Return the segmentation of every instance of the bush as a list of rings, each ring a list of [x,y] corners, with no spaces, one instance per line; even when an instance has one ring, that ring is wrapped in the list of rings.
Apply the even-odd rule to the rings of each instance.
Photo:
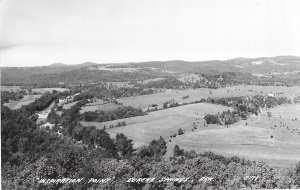
[[[178,131],[178,135],[180,135],[184,134],[183,130],[180,128]]]

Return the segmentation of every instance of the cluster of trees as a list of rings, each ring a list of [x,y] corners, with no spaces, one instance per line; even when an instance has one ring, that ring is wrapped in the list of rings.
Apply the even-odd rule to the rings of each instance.
[[[193,88],[219,88],[223,87],[243,84],[246,85],[250,85],[271,86],[291,86],[299,84],[299,79],[297,79],[297,77],[290,76],[292,77],[287,76],[281,77],[283,76],[261,77],[255,76],[250,73],[234,72],[224,72],[212,71],[214,72],[201,73],[197,73],[199,76],[205,79],[197,82],[193,85]]]
[[[175,77],[168,77],[168,78],[161,80],[156,81],[152,81],[146,84],[138,84],[137,86],[145,88],[150,88],[167,89],[182,89],[187,87],[184,83],[180,81]]]
[[[9,102],[11,100],[15,101],[18,100],[22,99],[24,96],[25,95],[27,94],[25,90],[20,90],[15,92],[13,91],[2,91],[1,89],[1,104]]]
[[[205,119],[207,124],[220,124],[230,125],[236,122],[240,119],[247,119],[249,116],[249,114],[253,114],[258,115],[258,112],[259,114],[261,108],[270,108],[279,105],[287,103],[291,103],[290,102],[286,97],[277,97],[279,98],[269,96],[255,95],[256,96],[248,97],[240,97],[218,98],[219,99],[209,98],[204,101],[206,102],[216,104],[225,105],[223,106],[233,107],[234,111],[224,111],[215,115],[212,115],[208,114],[203,118]]]
[[[77,91],[82,92],[87,95],[95,97],[101,99],[107,98],[110,99],[114,99],[118,98],[136,96],[143,95],[152,94],[156,92],[155,90],[150,88],[136,87],[120,87],[112,88],[108,86],[103,83],[99,84],[89,85],[85,85],[73,87]],[[81,97],[85,95],[80,95]]]
[[[118,123],[115,125],[110,124],[112,125],[109,125],[109,128],[113,128],[118,127],[126,126],[126,122],[124,121],[120,122],[116,122]],[[104,124],[104,129],[106,129],[106,127]]]
[[[18,109],[18,111],[24,113],[24,115],[30,116],[36,112],[41,111],[42,111],[47,108],[50,104],[57,100],[58,95],[59,97],[59,92],[55,91],[51,93],[49,92],[46,93],[39,98],[37,99],[33,102],[29,104]],[[1,106],[4,107],[6,106]]]
[[[89,122],[90,121],[103,122],[120,119],[138,116],[146,115],[145,111],[144,113],[140,108],[134,108],[130,106],[122,106],[124,107],[120,107],[115,110],[111,111],[106,111],[106,112],[101,110],[91,111],[85,112],[80,115],[80,118],[85,121]]]
[[[163,104],[163,108],[165,109],[179,106],[178,102],[175,101],[175,100],[172,100],[168,101],[164,103]]]
[[[87,93],[81,93],[79,94],[75,96],[74,95],[73,101],[77,101],[90,99],[94,98],[94,95]]]
[[[240,120],[240,117],[244,118],[244,115],[239,116],[237,112],[236,111],[232,111],[228,110],[229,111],[224,111],[215,115],[210,114],[206,114],[204,118],[205,119],[207,124],[213,124],[226,125],[230,125],[235,123]]]
[[[220,120],[219,115],[214,115],[208,114],[204,116],[204,120],[205,119],[207,124],[217,124],[221,125],[221,121]]]

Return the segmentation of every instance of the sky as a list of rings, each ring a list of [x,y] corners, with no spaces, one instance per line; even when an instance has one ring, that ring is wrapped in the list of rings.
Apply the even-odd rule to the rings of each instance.
[[[17,67],[47,65],[55,63],[77,64],[89,61],[99,63],[113,63],[128,62],[178,60],[194,61],[211,60],[221,60],[239,57],[253,57],[287,55],[300,56],[300,1],[296,0],[166,0],[20,0],[0,0],[0,65]]]

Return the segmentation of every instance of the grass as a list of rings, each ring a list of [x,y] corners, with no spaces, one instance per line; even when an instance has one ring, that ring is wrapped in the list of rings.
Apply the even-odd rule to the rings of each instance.
[[[152,140],[162,136],[167,142],[168,152],[167,150],[166,158],[172,155],[173,148],[176,144],[186,150],[194,150],[198,153],[208,151],[212,151],[227,156],[237,156],[252,160],[263,161],[274,167],[289,167],[300,160],[300,104],[288,104],[265,110],[257,116],[253,116],[249,119],[240,121],[230,126],[206,125],[203,117],[206,114],[214,114],[230,109],[227,107],[217,105],[202,103],[198,103],[152,112],[145,116],[135,117],[100,123],[92,122],[85,122],[84,126],[94,125],[101,130],[105,125],[109,134],[114,137],[117,133],[123,133],[134,141],[134,148],[147,144]],[[130,98],[123,98],[117,101],[129,106],[146,108],[151,104],[158,104],[159,108],[165,102],[172,99],[180,103],[187,103],[210,97],[216,98],[223,97],[231,97],[262,94],[260,95],[265,95],[271,93],[277,97],[284,96],[291,99],[300,94],[300,87],[248,86],[235,86],[219,89],[199,89],[177,90],[171,90],[161,93]],[[127,125],[123,127],[112,128],[108,129],[108,125],[115,125],[120,121],[125,121]],[[184,134],[171,139],[170,135],[176,134],[179,128],[184,129]],[[271,112],[273,117],[267,117],[267,112]],[[186,95],[190,96],[186,99],[181,98]]]
[[[105,111],[111,111],[115,110],[120,107],[122,107],[122,105],[118,105],[113,103],[108,103],[106,104],[94,104],[85,106],[84,105],[80,111],[80,113],[82,113],[90,111],[102,110]]]
[[[152,140],[162,135],[165,139],[169,139],[171,135],[177,133],[178,129],[181,128],[184,130],[190,130],[193,128],[192,124],[195,119],[199,119],[203,118],[206,113],[214,114],[230,109],[230,108],[223,106],[210,104],[200,103],[198,104],[194,104],[178,107],[168,109],[149,113],[148,115],[129,118],[100,123],[90,122],[84,122],[85,126],[93,125],[100,129],[106,126],[108,132],[113,136],[119,133],[123,133],[130,138],[134,140],[135,147],[148,143]],[[109,125],[115,125],[120,121],[125,121],[127,125],[124,127],[120,127],[108,129]]]
[[[20,86],[1,86],[1,91],[13,91],[15,92],[22,89],[21,88]]]
[[[63,105],[63,109],[69,109],[73,106],[79,102],[77,101],[69,103]]]
[[[51,91],[55,90],[59,92],[67,91],[70,89],[64,88],[36,88],[31,90],[33,91],[31,92],[42,93],[42,94],[48,92],[53,92]]]
[[[160,78],[156,78],[144,80],[138,82],[138,83],[143,84],[147,84],[151,82],[153,82],[160,81],[165,79],[167,78],[163,78],[159,77]]]
[[[153,94],[134,97],[124,98],[116,100],[126,106],[140,107],[144,110],[146,110],[150,104],[158,104],[158,108],[162,108],[164,102],[168,101],[173,99],[179,103],[188,103],[210,97],[214,98],[229,97],[245,96],[250,95],[265,95],[271,93],[275,94],[275,96],[285,96],[291,99],[296,96],[300,94],[300,86],[291,87],[277,86],[276,87],[272,86],[245,86],[241,85],[239,86],[235,86],[217,89],[211,89],[203,88],[197,89],[175,90],[167,90],[164,92]],[[189,94],[189,98],[185,99],[181,98]]]
[[[3,104],[13,110],[14,110],[19,108],[23,106],[23,105],[27,105],[35,101],[35,99],[39,98],[40,97],[42,96],[40,95],[25,95],[21,100],[17,101],[11,101],[8,103]]]
[[[190,131],[181,136],[176,136],[168,146],[170,151],[175,144],[177,144],[182,148],[188,150],[194,150],[197,152],[211,151],[225,155],[243,157],[252,160],[263,161],[275,167],[288,167],[294,164],[298,161],[300,161],[300,127],[299,129],[300,121],[291,120],[291,118],[279,117],[267,117],[264,113],[256,117],[254,117],[245,121],[241,121],[227,128],[223,126],[216,128],[210,127],[194,130],[196,131]]]
[[[118,133],[123,133],[130,138],[134,140],[134,147],[136,148],[142,145],[147,145],[151,140],[162,136],[167,142],[168,149],[166,158],[172,155],[173,146],[177,145],[186,150],[194,150],[198,153],[208,151],[212,151],[227,156],[237,156],[252,160],[263,161],[275,167],[289,167],[300,160],[300,119],[296,120],[288,117],[267,117],[266,110],[257,116],[253,116],[247,120],[242,120],[235,124],[228,127],[216,125],[206,125],[203,117],[206,113],[213,114],[227,110],[229,107],[203,103],[199,103],[149,113],[149,115],[123,119],[101,123],[91,122],[85,122],[84,126],[94,125],[101,130],[105,125],[109,134],[114,137]],[[124,120],[127,125],[123,127],[112,128],[108,129],[108,125],[115,124]],[[178,135],[174,138],[170,138],[170,135],[177,134],[179,127],[184,130],[184,135]],[[289,112],[285,114],[289,117]],[[290,113],[294,112],[291,108]],[[284,105],[288,107],[291,105]]]
[[[272,117],[276,117],[293,118],[298,118],[300,121],[300,105],[299,103],[297,104],[281,105],[274,108],[267,110],[272,113]]]

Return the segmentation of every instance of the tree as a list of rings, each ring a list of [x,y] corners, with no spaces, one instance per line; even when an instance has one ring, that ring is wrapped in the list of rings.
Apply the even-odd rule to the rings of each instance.
[[[295,168],[294,176],[295,184],[299,186],[300,188],[300,162],[298,162]]]
[[[51,123],[56,124],[58,123],[59,116],[54,110],[50,110],[52,111],[48,114],[47,121]]]
[[[184,150],[181,150],[178,145],[175,145],[173,149],[173,157],[183,156],[182,155],[184,154]]]
[[[178,131],[178,135],[180,135],[184,134],[183,130],[180,128]]]
[[[149,147],[150,155],[153,156],[159,157],[163,156],[166,152],[167,148],[166,143],[162,136],[159,136],[161,137],[157,140],[152,140],[150,143]]]
[[[129,157],[132,153],[134,149],[133,150],[133,145],[132,140],[127,138],[123,133],[119,134],[119,132],[116,136],[116,146],[117,150],[121,153],[121,155],[125,157]]]
[[[272,116],[271,112],[267,112],[267,117],[272,117]]]

